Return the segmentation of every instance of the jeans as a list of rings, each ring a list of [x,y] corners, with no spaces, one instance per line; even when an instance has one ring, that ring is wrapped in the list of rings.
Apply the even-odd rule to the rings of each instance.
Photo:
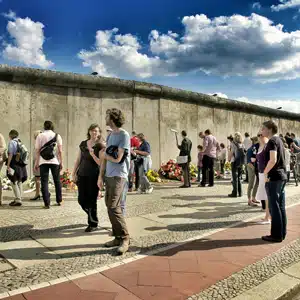
[[[184,164],[181,166],[182,168],[183,177],[184,181],[184,186],[190,187],[191,185],[190,178],[190,174],[189,170],[190,168],[190,164],[189,162],[185,164]]]
[[[256,177],[255,170],[254,166],[251,166],[247,165],[248,175],[248,189],[247,191],[248,199],[255,199],[257,193],[258,187],[259,182]]]
[[[271,222],[271,236],[274,238],[284,240],[286,236],[287,231],[286,229],[287,225],[287,221],[285,205],[285,190],[286,180],[280,180],[278,181],[271,181],[266,183],[266,189],[268,197],[269,208],[272,219]]]
[[[116,238],[120,238],[125,239],[129,238],[129,235],[125,219],[122,212],[121,205],[122,198],[125,184],[127,181],[127,179],[114,176],[116,177],[106,177],[105,180],[106,190],[105,197],[105,201],[108,212],[108,214],[112,227],[112,233]]]
[[[48,184],[49,180],[49,170],[51,170],[52,175],[55,187],[56,197],[56,202],[61,204],[62,200],[62,191],[60,179],[60,165],[52,164],[42,164],[41,166],[40,164],[41,185],[42,194],[45,206],[49,206],[50,204],[50,196]]]
[[[98,177],[96,176],[78,176],[77,187],[78,185],[78,201],[81,207],[88,217],[88,225],[92,227],[97,227],[98,225],[97,206],[97,202],[99,190],[97,183]]]
[[[221,160],[220,162],[221,174],[224,175],[225,173],[225,160]]]
[[[236,166],[235,163],[231,163],[232,175],[232,185],[233,189],[232,191],[232,195],[237,196],[237,195],[241,196],[242,194],[242,186],[241,182],[242,176],[242,166]]]
[[[204,154],[202,164],[203,164],[202,171],[202,180],[201,185],[204,187],[207,182],[207,171],[208,173],[208,177],[209,185],[212,186],[214,185],[214,164],[215,158],[210,157]]]
[[[198,170],[197,181],[198,182],[200,183],[201,179],[201,176],[202,168],[198,166]]]
[[[142,163],[139,167],[139,174],[140,188],[142,192],[146,192],[145,191],[150,189],[151,187],[151,185],[148,179],[145,171],[144,166]]]

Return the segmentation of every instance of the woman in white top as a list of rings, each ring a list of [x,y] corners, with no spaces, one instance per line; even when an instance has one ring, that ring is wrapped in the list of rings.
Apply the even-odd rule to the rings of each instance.
[[[34,153],[33,156],[33,174],[35,178],[35,195],[34,197],[29,200],[31,200],[35,201],[36,200],[40,200],[40,184],[41,186],[40,177],[40,169],[35,169],[36,155],[36,153]],[[35,143],[38,136],[38,135],[43,132],[40,130],[38,130],[34,132],[34,143]]]
[[[259,149],[256,158],[258,168],[259,182],[258,190],[257,191],[256,200],[261,201],[263,209],[265,210],[266,214],[265,213],[265,218],[260,222],[259,223],[263,225],[266,224],[270,224],[271,222],[271,218],[269,210],[268,199],[265,186],[265,179],[264,170],[266,165],[265,156],[265,149],[268,142],[268,138],[264,137],[259,132],[258,136],[259,140]]]
[[[6,143],[3,135],[1,133],[0,136],[0,173],[6,159],[5,155],[6,147]],[[2,205],[2,180],[0,175],[0,205]]]

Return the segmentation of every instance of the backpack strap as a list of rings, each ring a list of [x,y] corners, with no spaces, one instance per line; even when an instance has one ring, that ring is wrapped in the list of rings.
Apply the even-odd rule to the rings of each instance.
[[[56,143],[58,134],[56,133],[54,137],[52,139],[42,146],[40,151],[41,151],[45,148],[47,148],[47,147],[52,145],[52,144]]]

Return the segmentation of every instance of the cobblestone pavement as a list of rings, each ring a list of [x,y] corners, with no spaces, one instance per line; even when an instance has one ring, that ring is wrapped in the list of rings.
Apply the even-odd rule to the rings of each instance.
[[[56,279],[64,276],[82,272],[119,261],[121,258],[116,255],[115,251],[103,248],[103,239],[108,240],[109,229],[108,220],[103,200],[99,200],[99,218],[104,229],[93,234],[92,238],[83,232],[86,222],[86,216],[79,206],[74,193],[65,193],[65,202],[63,207],[52,206],[50,210],[42,210],[42,202],[36,202],[24,201],[24,205],[20,208],[10,208],[7,204],[10,200],[6,194],[4,206],[0,208],[0,254],[8,260],[10,267],[0,273],[0,293]],[[208,234],[218,229],[225,228],[244,220],[261,215],[260,208],[248,208],[246,197],[234,199],[230,199],[225,196],[230,192],[230,182],[220,182],[213,188],[194,188],[182,190],[173,185],[158,186],[152,195],[129,195],[127,201],[127,217],[132,233],[131,251],[125,255],[122,259],[130,257],[140,253],[144,254],[151,250],[161,248],[186,239],[203,234]],[[296,203],[300,200],[297,195],[299,189],[291,185],[287,190],[287,206]],[[69,244],[56,244],[61,240],[65,241],[67,236]]]

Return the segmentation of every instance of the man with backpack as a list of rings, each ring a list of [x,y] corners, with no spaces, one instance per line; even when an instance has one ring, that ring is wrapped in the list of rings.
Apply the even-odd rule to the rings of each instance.
[[[35,146],[36,156],[35,169],[40,168],[41,182],[41,187],[45,208],[48,209],[50,208],[50,195],[48,186],[49,178],[49,170],[51,170],[52,175],[55,187],[56,195],[56,201],[58,206],[61,206],[62,202],[62,192],[60,178],[60,172],[63,168],[62,159],[62,139],[60,135],[54,132],[54,124],[50,121],[45,121],[44,126],[44,132],[38,135]]]
[[[231,144],[231,149],[229,153],[229,159],[231,163],[232,179],[232,187],[233,185],[232,193],[227,196],[231,197],[242,197],[242,185],[241,181],[242,177],[242,169],[246,159],[246,152],[245,147],[243,143],[242,136],[238,131],[234,136],[233,140]]]
[[[27,171],[26,167],[28,163],[29,157],[29,153],[27,149],[24,144],[20,141],[18,131],[13,129],[9,133],[8,154],[7,163],[7,178],[11,181],[15,199],[8,205],[13,206],[21,206],[22,204],[23,188],[22,184],[27,180]]]
[[[6,143],[4,138],[2,134],[0,133],[0,174],[1,172],[1,171],[6,159],[5,155],[6,149]],[[1,173],[0,175],[0,205],[2,205],[2,188],[2,180]]]

